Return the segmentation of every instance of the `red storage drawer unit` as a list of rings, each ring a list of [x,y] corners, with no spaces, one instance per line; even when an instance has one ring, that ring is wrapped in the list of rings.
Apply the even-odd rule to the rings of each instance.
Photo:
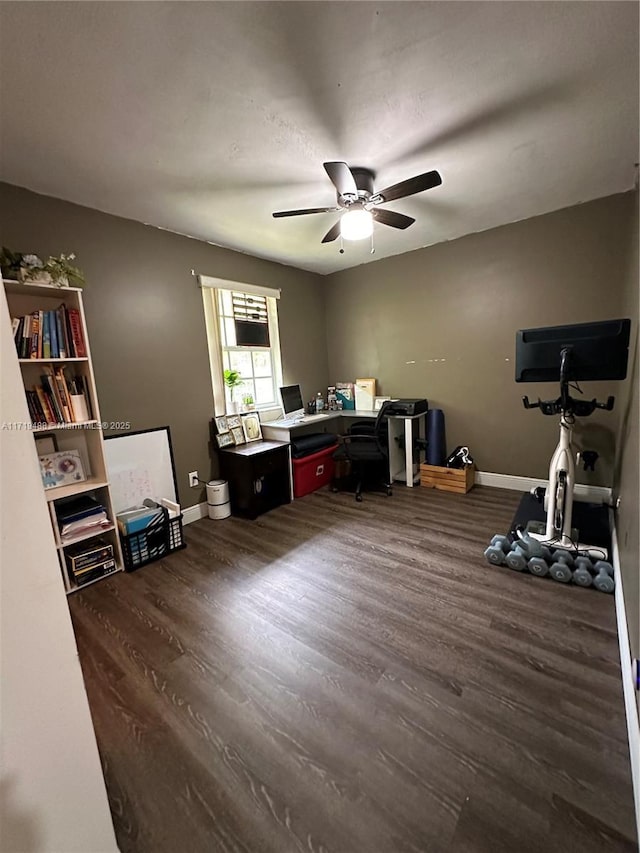
[[[298,498],[306,495],[330,483],[333,477],[335,463],[332,457],[338,446],[337,443],[317,452],[301,458],[292,460],[293,470],[294,497]]]

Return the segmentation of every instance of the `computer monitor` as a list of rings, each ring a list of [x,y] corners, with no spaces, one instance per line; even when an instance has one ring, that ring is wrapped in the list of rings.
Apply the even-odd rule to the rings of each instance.
[[[516,382],[559,382],[563,350],[569,350],[568,357],[565,361],[568,381],[622,380],[626,378],[630,329],[631,324],[628,319],[521,330],[516,333]]]
[[[280,393],[285,417],[289,418],[304,417],[304,405],[302,397],[301,390],[299,385],[284,386],[280,388]]]

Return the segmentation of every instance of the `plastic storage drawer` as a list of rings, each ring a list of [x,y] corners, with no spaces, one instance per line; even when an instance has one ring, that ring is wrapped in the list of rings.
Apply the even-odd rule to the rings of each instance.
[[[292,460],[293,472],[294,498],[300,498],[330,483],[333,478],[335,464],[332,457],[339,444],[335,444],[310,455],[297,459]]]

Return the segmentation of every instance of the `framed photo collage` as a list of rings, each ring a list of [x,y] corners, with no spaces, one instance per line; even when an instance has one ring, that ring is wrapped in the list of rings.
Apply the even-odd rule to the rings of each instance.
[[[258,412],[253,411],[248,413],[223,415],[214,418],[217,432],[216,437],[217,446],[221,449],[240,445],[261,439],[262,435],[259,416]]]

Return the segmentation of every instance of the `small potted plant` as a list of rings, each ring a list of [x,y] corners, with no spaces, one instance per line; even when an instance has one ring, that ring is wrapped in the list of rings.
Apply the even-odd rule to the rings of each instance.
[[[234,390],[243,384],[243,380],[238,371],[228,369],[224,371],[224,382],[230,392],[230,413],[237,413],[237,404],[234,400]]]
[[[246,394],[242,397],[243,407],[245,412],[255,411],[255,403],[254,398],[252,394]]]
[[[60,256],[50,256],[44,265],[44,269],[51,277],[52,283],[60,287],[72,286],[75,287],[83,287],[85,283],[85,278],[83,272],[71,262],[75,260],[75,254],[71,253],[67,255],[61,252]]]
[[[38,283],[43,284],[52,284],[52,275],[45,267],[44,263],[36,254],[24,254],[22,258],[19,274],[19,279],[24,282]]]
[[[75,254],[71,253],[67,255],[63,253],[59,256],[51,256],[45,261],[35,254],[26,254],[14,252],[3,246],[0,255],[0,265],[2,272],[2,277],[6,279],[16,279],[23,282],[45,284],[53,284],[59,287],[65,287],[69,286],[82,287],[85,282],[84,274],[72,262],[75,258]]]

